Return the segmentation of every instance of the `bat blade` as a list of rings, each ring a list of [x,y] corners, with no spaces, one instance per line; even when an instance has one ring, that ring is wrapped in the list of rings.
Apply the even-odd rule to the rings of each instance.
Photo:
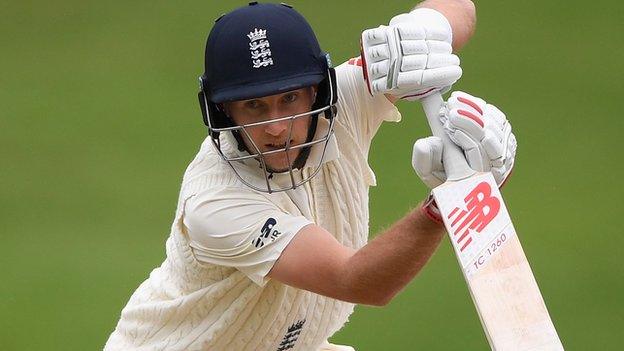
[[[493,350],[563,350],[563,348],[515,231],[514,227],[495,181],[490,173],[478,173],[465,179],[454,181],[448,181],[432,191],[439,208],[478,313],[489,343]]]

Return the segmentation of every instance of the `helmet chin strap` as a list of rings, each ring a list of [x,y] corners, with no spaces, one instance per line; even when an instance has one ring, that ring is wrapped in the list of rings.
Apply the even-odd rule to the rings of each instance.
[[[241,135],[239,131],[235,130],[234,130],[230,133],[232,133],[234,137],[237,142],[238,151],[251,153],[250,151],[245,144]]]
[[[240,133],[239,131],[233,130],[231,132],[235,139],[237,143],[237,145],[238,151],[251,153],[247,147],[246,146]],[[228,120],[231,125],[235,125],[234,121],[228,113],[223,103],[218,103],[220,104],[216,104],[217,110],[223,113]]]
[[[311,146],[307,146],[302,149],[297,157],[293,163],[293,169],[302,169],[305,165],[311,151]],[[316,133],[318,122],[318,114],[312,115],[312,120],[310,121],[310,125],[308,129],[308,134],[306,139],[306,143],[312,141]]]

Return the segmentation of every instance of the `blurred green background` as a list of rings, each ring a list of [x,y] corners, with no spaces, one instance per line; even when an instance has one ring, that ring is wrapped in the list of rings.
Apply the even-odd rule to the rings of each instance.
[[[131,293],[164,258],[164,243],[168,235],[183,172],[205,135],[196,101],[197,77],[202,70],[204,43],[214,17],[246,2],[238,1],[9,1],[0,2],[0,278],[0,350],[101,350]],[[621,148],[623,126],[624,4],[620,1],[552,1],[478,1],[478,32],[461,53],[464,76],[455,87],[486,98],[500,107],[512,120],[519,143],[516,170],[503,193],[562,341],[568,350],[621,350],[624,321],[624,269],[620,259],[623,243],[621,226],[624,169]],[[422,274],[386,308],[358,307],[351,320],[332,340],[356,346],[357,350],[484,350],[489,349],[450,245],[446,240]],[[411,143],[427,133],[419,105],[402,103],[403,123],[385,125],[379,133],[370,156],[380,184],[371,191],[371,228],[373,233],[393,223],[427,194],[410,167]],[[401,0],[298,1],[290,2],[310,20],[322,44],[337,63],[357,54],[361,30],[387,22],[393,15],[410,9],[416,2]]]

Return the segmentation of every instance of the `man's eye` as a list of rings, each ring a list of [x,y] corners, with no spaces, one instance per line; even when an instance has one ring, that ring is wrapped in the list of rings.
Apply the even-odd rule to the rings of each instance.
[[[257,109],[261,107],[261,104],[256,100],[249,100],[251,101],[247,101],[245,104],[246,107],[252,109]]]
[[[297,94],[289,94],[285,95],[284,98],[283,98],[285,102],[289,103],[293,102],[297,100]]]

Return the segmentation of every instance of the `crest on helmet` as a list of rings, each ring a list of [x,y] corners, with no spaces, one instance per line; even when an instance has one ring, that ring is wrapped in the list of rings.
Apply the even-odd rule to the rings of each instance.
[[[256,68],[266,67],[273,64],[273,60],[271,56],[270,44],[267,38],[267,31],[264,29],[260,29],[256,28],[247,35],[250,41],[249,46],[253,67]]]

